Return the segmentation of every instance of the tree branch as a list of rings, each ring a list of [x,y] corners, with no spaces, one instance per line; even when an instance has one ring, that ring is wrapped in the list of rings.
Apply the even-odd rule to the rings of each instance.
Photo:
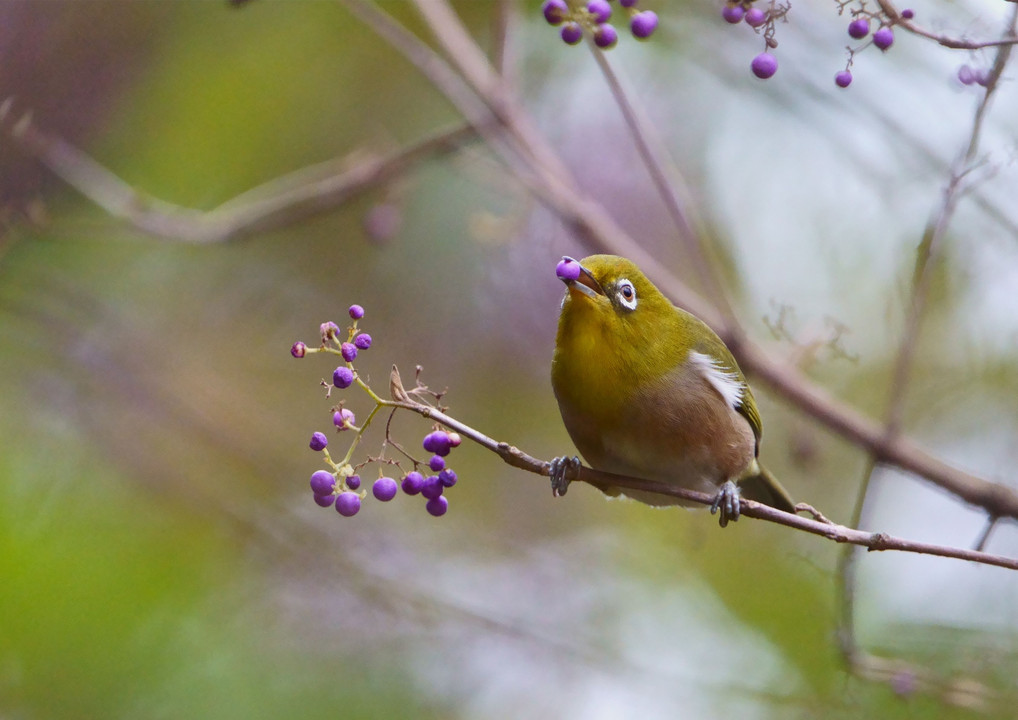
[[[978,551],[907,540],[879,532],[864,532],[831,522],[807,505],[798,506],[801,511],[811,512],[817,520],[781,511],[759,502],[743,499],[741,515],[786,526],[838,542],[865,547],[872,551],[898,551],[960,559],[1009,569],[1018,570],[1018,559]],[[543,476],[551,476],[551,463],[538,459],[505,442],[498,441],[432,406],[414,399],[403,387],[398,370],[394,364],[390,377],[390,393],[393,399],[385,404],[411,411],[438,422],[496,454],[505,462],[513,467]],[[599,488],[611,486],[648,492],[679,498],[688,502],[708,506],[715,500],[713,495],[643,479],[603,472],[582,465],[572,480],[585,482]]]
[[[464,143],[476,138],[473,127],[461,125],[440,131],[386,156],[359,156],[334,159],[281,176],[244,193],[209,211],[187,208],[164,201],[136,189],[82,151],[63,140],[36,127],[28,114],[13,124],[11,135],[24,149],[36,157],[57,175],[112,216],[125,220],[144,232],[157,237],[198,244],[225,242],[291,225],[299,221],[330,211],[369,189],[398,176],[425,159],[455,151]],[[0,107],[0,121],[5,109]]]

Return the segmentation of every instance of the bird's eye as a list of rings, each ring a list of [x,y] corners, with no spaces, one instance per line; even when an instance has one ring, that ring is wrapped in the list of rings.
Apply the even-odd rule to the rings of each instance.
[[[635,310],[637,303],[636,290],[632,283],[625,279],[623,279],[618,282],[617,296],[621,305],[629,310]]]

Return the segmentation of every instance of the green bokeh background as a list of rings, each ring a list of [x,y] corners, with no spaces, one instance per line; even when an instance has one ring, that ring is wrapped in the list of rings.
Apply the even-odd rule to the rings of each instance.
[[[606,501],[587,487],[554,501],[544,480],[509,469],[479,448],[463,446],[451,456],[461,478],[440,521],[410,497],[343,519],[312,504],[306,478],[318,465],[306,439],[330,422],[320,382],[333,368],[320,356],[294,362],[287,349],[358,301],[375,342],[357,366],[383,392],[392,363],[443,390],[455,417],[543,458],[572,451],[547,380],[561,287],[552,274],[556,258],[585,249],[478,144],[426,163],[316,219],[233,243],[200,247],[148,237],[109,217],[5,141],[0,149],[4,231],[0,253],[0,715],[11,718],[538,717],[1014,717],[1018,580],[1007,571],[921,557],[864,556],[857,616],[862,646],[938,672],[937,693],[910,693],[845,675],[837,653],[834,545],[750,521],[720,532],[707,514]],[[611,57],[664,136],[714,233],[738,312],[754,337],[790,359],[815,342],[815,361],[804,366],[816,380],[875,417],[883,411],[915,246],[970,121],[977,95],[951,82],[956,65],[989,57],[955,54],[901,34],[892,52],[859,54],[851,92],[836,91],[830,77],[843,66],[844,23],[827,4],[799,5],[779,31],[781,71],[763,84],[746,71],[759,42],[747,28],[723,26],[713,6],[645,1],[663,21],[653,43],[622,42]],[[336,3],[256,0],[238,9],[221,2],[0,2],[0,89],[44,129],[69,138],[128,182],[167,201],[206,210],[280,174],[356,151],[381,154],[457,121],[454,109],[407,63]],[[998,172],[963,204],[939,262],[906,414],[908,432],[949,461],[1014,487],[1018,335],[1015,173],[1005,156],[1014,143],[1015,92],[1006,86],[988,123],[986,147]],[[561,45],[530,2],[514,11],[509,54],[522,104],[592,195],[690,283],[669,226],[588,51]],[[841,521],[849,516],[866,457],[758,389],[767,430],[764,457],[792,491]],[[984,524],[980,514],[906,476],[878,473],[870,505],[872,528],[944,544],[970,545]],[[997,9],[931,5],[917,9],[933,22],[994,33]],[[487,45],[495,2],[456,3],[474,35]],[[365,231],[365,217],[380,205],[398,208],[399,228],[385,239]],[[1018,554],[1018,531],[1005,522],[992,535],[990,551]],[[394,423],[397,436],[414,446],[429,426],[409,416]],[[382,7],[427,36],[410,3],[384,1]],[[986,684],[978,704],[945,689],[954,681]],[[827,344],[836,323],[844,324],[846,360]],[[366,413],[367,399],[349,391],[349,407]],[[784,337],[769,333],[784,307]]]

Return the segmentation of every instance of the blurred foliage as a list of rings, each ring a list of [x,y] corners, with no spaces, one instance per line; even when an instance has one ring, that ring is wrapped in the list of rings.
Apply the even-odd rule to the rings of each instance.
[[[305,479],[317,466],[306,439],[329,422],[319,381],[333,369],[318,356],[296,363],[286,350],[357,301],[376,343],[357,366],[383,392],[392,362],[409,378],[416,363],[462,421],[547,459],[570,450],[547,380],[561,288],[551,272],[558,255],[585,253],[479,144],[421,167],[314,220],[230,245],[196,247],[148,238],[106,216],[6,143],[0,143],[5,232],[0,243],[0,434],[0,615],[0,715],[16,717],[731,717],[967,717],[974,714],[936,698],[846,676],[836,651],[833,569],[838,546],[750,521],[719,532],[709,515],[606,501],[586,487],[554,502],[545,482],[512,470],[475,447],[460,447],[452,457],[461,479],[440,522],[404,497],[345,521],[312,505]],[[835,91],[844,24],[827,5],[797,5],[781,32],[782,70],[765,86],[747,75],[756,38],[718,23],[714,6],[643,1],[663,18],[654,42],[621,44],[612,56],[668,140],[711,228],[738,306],[753,334],[790,358],[815,345],[804,370],[872,416],[881,415],[916,241],[971,114],[973,99],[948,83],[955,59],[930,43],[900,37],[892,53],[860,56],[851,93]],[[208,209],[270,178],[334,156],[390,150],[458,120],[452,108],[411,66],[334,3],[254,1],[237,8],[225,2],[0,3],[0,83],[40,124],[82,146],[127,181],[173,203]],[[907,429],[950,461],[1013,486],[1017,326],[1013,293],[1018,254],[1007,224],[971,209],[962,212],[939,264],[907,409]],[[863,557],[858,624],[866,648],[994,688],[988,714],[1008,717],[1018,674],[1018,581],[1005,571],[922,557]],[[690,278],[609,95],[584,49],[563,47],[527,2],[512,23],[515,79],[528,109],[587,189],[652,250]],[[758,389],[767,429],[763,455],[793,493],[840,520],[849,516],[865,456]],[[909,537],[967,546],[980,533],[983,518],[922,484],[887,471],[874,487],[872,526]],[[975,198],[1013,215],[1014,168],[1006,165]],[[493,1],[455,4],[482,45],[490,44]],[[989,140],[1005,147],[1015,94],[1005,90],[994,109]],[[380,203],[399,213],[394,237],[373,237],[363,222]],[[412,446],[428,429],[419,418],[396,418],[397,437]],[[996,529],[990,550],[1018,555],[1014,524]],[[425,33],[409,2],[383,2],[403,23]],[[846,327],[845,358],[830,350],[830,318]],[[945,4],[922,13],[955,21],[959,9]],[[783,306],[791,308],[777,337],[768,333]],[[363,412],[367,399],[348,393],[350,407]]]

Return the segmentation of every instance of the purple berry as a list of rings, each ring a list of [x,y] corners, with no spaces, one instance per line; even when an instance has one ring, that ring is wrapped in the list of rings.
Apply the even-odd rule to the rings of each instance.
[[[366,350],[371,347],[372,339],[370,335],[366,333],[359,333],[354,339],[353,343],[359,350]]]
[[[334,413],[333,418],[334,425],[341,430],[348,429],[348,426],[355,424],[355,416],[353,412],[345,408],[340,411]]]
[[[887,26],[876,31],[873,36],[873,44],[881,50],[886,50],[893,44],[894,40],[893,30]]]
[[[542,7],[542,11],[547,22],[552,25],[558,25],[564,22],[569,13],[569,8],[564,0],[546,0]]]
[[[722,16],[725,21],[731,24],[736,24],[743,20],[745,14],[745,10],[742,5],[726,5],[722,11]]]
[[[315,451],[322,451],[328,444],[328,439],[322,432],[314,432],[311,438],[309,445],[310,448]]]
[[[432,516],[439,517],[445,514],[448,509],[448,500],[443,496],[439,496],[428,500],[426,504],[426,509]]]
[[[620,0],[620,5],[626,8],[635,7],[637,3],[637,0]]]
[[[758,55],[754,58],[751,64],[752,71],[759,79],[767,79],[773,76],[777,69],[777,59],[772,55],[766,52]]]
[[[307,350],[307,346],[302,342],[298,341],[293,344],[291,348],[291,355],[295,358],[303,358],[306,354]]]
[[[748,10],[745,14],[745,22],[752,27],[756,28],[766,23],[767,19],[767,13],[759,8],[753,7]]]
[[[335,336],[339,333],[339,327],[332,321],[320,324],[320,331],[323,341]]]
[[[609,24],[601,24],[594,30],[594,41],[596,46],[605,50],[610,49],[617,44],[618,36],[617,32],[613,26]]]
[[[409,495],[415,495],[420,493],[425,483],[425,478],[420,472],[412,471],[402,479],[402,488],[405,493]]]
[[[448,455],[452,445],[449,433],[439,430],[431,433],[424,438],[423,447],[427,451],[443,457]]]
[[[575,281],[579,277],[581,272],[579,263],[573,259],[568,257],[563,257],[556,267],[556,274],[558,278],[564,281]]]
[[[445,461],[442,456],[437,455],[433,455],[430,459],[428,464],[431,470],[435,472],[441,471],[445,466]]]
[[[333,377],[333,382],[334,386],[340,389],[348,388],[354,381],[354,374],[350,369],[344,366],[339,366],[334,370]]]
[[[630,26],[632,35],[638,39],[646,39],[653,33],[658,24],[658,15],[650,10],[637,13],[632,19]]]
[[[439,480],[444,487],[451,487],[455,485],[457,481],[457,474],[452,469],[446,468],[439,473]]]
[[[577,23],[573,22],[569,22],[564,25],[560,31],[560,35],[563,41],[570,45],[575,45],[581,41],[583,36],[583,31],[581,26]]]
[[[835,75],[835,81],[836,85],[842,88],[847,88],[851,83],[853,78],[851,72],[847,70],[839,72]]]
[[[346,362],[352,362],[356,359],[358,352],[357,348],[353,343],[345,342],[341,344],[341,355]]]
[[[612,10],[607,0],[590,0],[587,5],[587,9],[594,17],[594,21],[599,24],[605,23],[611,18]]]
[[[383,502],[387,502],[393,499],[397,493],[398,487],[396,481],[390,477],[381,477],[373,483],[372,492],[375,498]]]
[[[971,85],[976,82],[977,77],[975,72],[969,65],[965,64],[960,67],[957,74],[958,80],[965,85]]]
[[[868,18],[857,18],[850,23],[848,27],[848,34],[855,39],[860,39],[864,38],[869,34],[870,28],[870,24]]]
[[[352,319],[357,320],[361,319],[364,315],[364,311],[363,307],[357,304],[354,304],[349,307],[348,311],[349,315]]]
[[[330,473],[320,469],[312,474],[310,480],[310,485],[312,490],[315,495],[326,495],[330,494],[334,491],[335,481],[335,477]]]
[[[351,490],[356,490],[360,488],[361,484],[361,479],[359,475],[354,474],[349,476],[345,478],[346,486]]]
[[[421,495],[428,499],[432,499],[443,494],[444,487],[437,475],[432,475],[425,478],[423,486],[421,490]]]
[[[336,496],[332,494],[325,495],[314,495],[314,500],[319,506],[324,507],[329,507],[333,505],[336,499]]]
[[[974,82],[982,87],[986,87],[989,83],[989,72],[985,69],[980,69],[973,72]]]
[[[336,511],[345,517],[350,517],[354,515],[360,510],[361,503],[361,499],[355,492],[343,492],[338,495],[335,502]]]
[[[914,18],[915,14],[912,9],[907,8],[902,10],[900,14],[903,19],[910,20]]]

